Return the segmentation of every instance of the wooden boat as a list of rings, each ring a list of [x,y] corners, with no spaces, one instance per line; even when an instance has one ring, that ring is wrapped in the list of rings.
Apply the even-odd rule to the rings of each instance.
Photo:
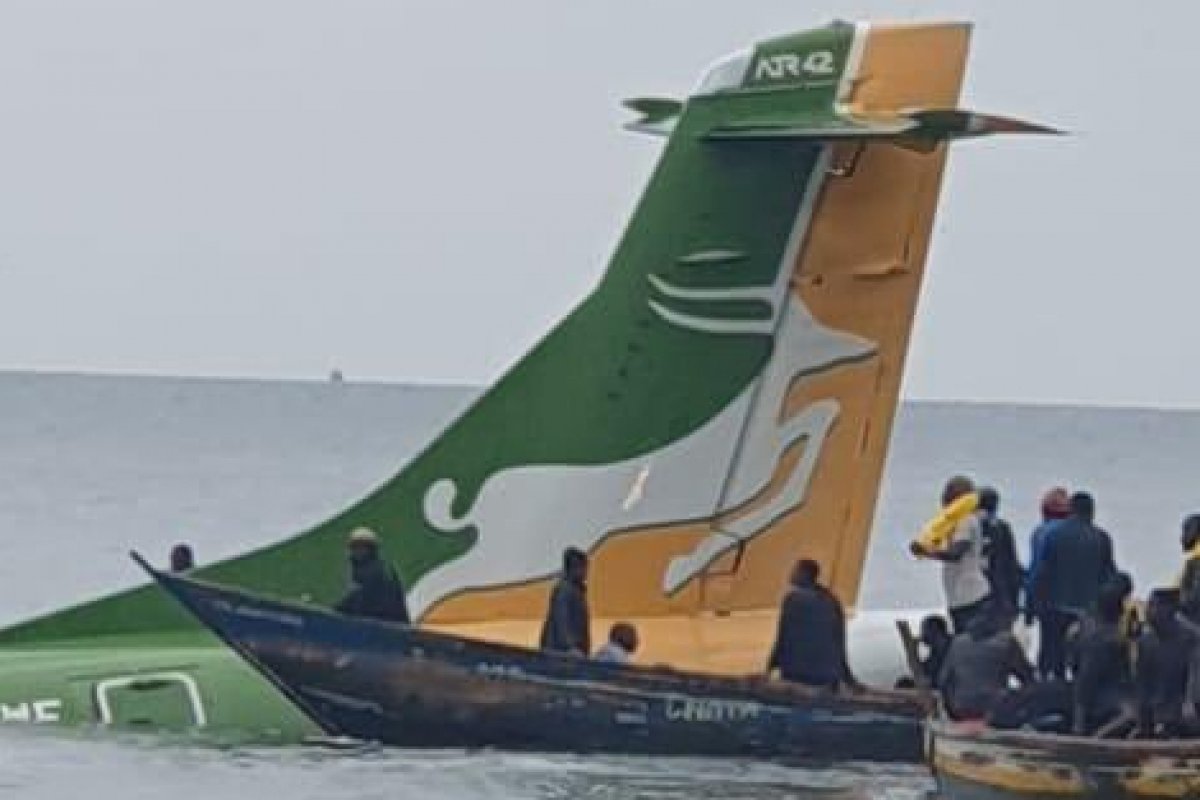
[[[1200,798],[1200,741],[1159,741],[1107,740],[1020,731],[996,731],[973,723],[932,722],[930,760],[941,795],[949,800],[1000,800],[1066,798],[1103,798],[1109,800],[1152,798]]]
[[[863,760],[918,763],[923,756],[925,705],[915,693],[834,694],[764,680],[720,677],[655,668],[611,665],[344,616],[313,606],[273,600],[155,570],[139,561],[169,593],[284,693],[326,733],[406,747],[492,747],[521,750],[758,757],[808,761]]]

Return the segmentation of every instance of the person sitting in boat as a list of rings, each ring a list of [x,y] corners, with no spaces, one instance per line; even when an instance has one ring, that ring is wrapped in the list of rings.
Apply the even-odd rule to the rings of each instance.
[[[791,588],[782,603],[775,642],[768,660],[766,672],[769,677],[777,670],[784,680],[824,689],[861,688],[848,666],[845,618],[841,603],[830,591],[819,583],[820,565],[812,559],[803,559],[797,563],[792,573]]]
[[[1136,681],[1139,724],[1139,735],[1145,738],[1173,738],[1196,735],[1198,731],[1194,720],[1188,720],[1185,709],[1192,666],[1200,650],[1200,633],[1179,619],[1180,595],[1178,590],[1158,589],[1151,593],[1147,608],[1147,626],[1137,643]]]
[[[1024,686],[1034,681],[1034,671],[1023,649],[1011,630],[1006,609],[989,605],[973,618],[967,631],[955,636],[946,655],[939,679],[939,685],[950,717],[960,720],[983,720],[1005,693],[1013,680]]]
[[[1127,716],[1132,681],[1128,643],[1122,629],[1124,606],[1123,586],[1112,580],[1102,589],[1096,602],[1095,611],[1083,620],[1073,638],[1070,649],[1074,688],[1073,732],[1078,735],[1112,731],[1123,716]]]
[[[982,531],[980,518],[977,514],[978,498],[971,480],[963,476],[955,476],[946,483],[942,496],[943,512],[929,524],[918,539],[911,544],[910,550],[916,557],[933,559],[942,562],[943,581],[947,604],[954,631],[959,634],[967,629],[972,618],[986,606],[990,595],[990,586],[984,571]]]
[[[1096,607],[1097,599],[1103,587],[1114,579],[1117,572],[1113,556],[1112,540],[1107,532],[1095,525],[1095,501],[1089,493],[1077,492],[1070,497],[1071,516],[1059,524],[1046,539],[1037,572],[1035,591],[1042,606],[1041,643],[1055,659],[1046,664],[1046,675],[1065,676],[1065,664],[1056,659],[1066,652],[1063,644],[1072,625],[1087,617]]]
[[[592,659],[600,663],[623,664],[629,663],[639,644],[637,630],[632,624],[625,622],[617,622],[610,629],[608,641],[598,649]]]
[[[1013,621],[1017,618],[1024,575],[1024,570],[1017,555],[1014,535],[1008,522],[999,515],[1000,497],[998,491],[990,486],[979,489],[978,512],[980,521],[985,572],[990,588],[990,595],[998,605],[996,610],[1005,609]]]
[[[586,598],[587,588],[588,557],[583,551],[572,547],[564,551],[562,573],[551,593],[548,609],[540,637],[541,650],[572,654],[587,657],[590,652],[590,615]]]
[[[1183,521],[1181,542],[1185,561],[1179,582],[1181,611],[1192,621],[1200,624],[1200,514],[1191,514]]]
[[[350,570],[351,586],[347,593],[334,607],[337,612],[350,616],[363,617],[411,625],[404,586],[392,567],[383,560],[378,536],[370,529],[360,528],[352,532],[347,542],[347,551]]]
[[[184,573],[192,570],[195,566],[194,554],[192,549],[187,543],[181,543],[174,546],[170,552],[169,560],[170,564],[170,571],[173,573]]]

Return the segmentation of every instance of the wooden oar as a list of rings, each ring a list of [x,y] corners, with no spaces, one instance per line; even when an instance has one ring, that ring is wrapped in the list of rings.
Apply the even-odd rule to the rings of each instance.
[[[922,703],[932,717],[939,717],[942,711],[937,695],[921,663],[919,653],[919,640],[913,633],[911,626],[907,620],[897,619],[896,625],[901,641],[908,667],[913,678],[915,689]]]
[[[919,652],[919,639],[913,634],[911,626],[907,620],[899,619],[896,624],[909,669],[917,689],[928,693],[931,687],[929,680],[920,661]]]

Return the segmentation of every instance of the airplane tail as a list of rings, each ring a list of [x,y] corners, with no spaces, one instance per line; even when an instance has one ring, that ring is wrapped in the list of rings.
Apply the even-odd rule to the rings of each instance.
[[[411,589],[410,604],[427,625],[532,645],[562,549],[572,545],[592,552],[591,604],[598,621],[627,617],[645,628],[648,657],[693,667],[735,671],[760,664],[791,564],[800,556],[816,557],[844,602],[856,599],[949,140],[998,132],[1041,132],[1037,126],[956,109],[970,36],[967,25],[835,25],[766,42],[717,62],[686,101],[641,98],[627,104],[641,116],[630,128],[667,137],[664,153],[600,284],[566,319],[394,478],[334,518],[290,540],[198,571],[204,579],[327,604],[343,590],[343,542],[357,528],[374,531]],[[139,588],[0,632],[1,643],[159,630],[190,625],[159,593]]]

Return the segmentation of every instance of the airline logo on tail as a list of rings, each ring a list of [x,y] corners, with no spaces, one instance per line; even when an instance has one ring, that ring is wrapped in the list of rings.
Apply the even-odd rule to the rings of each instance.
[[[804,502],[825,443],[841,411],[837,398],[818,399],[788,413],[786,400],[804,380],[875,354],[874,342],[827,327],[814,318],[792,287],[793,270],[828,172],[828,154],[823,144],[775,145],[806,167],[792,176],[793,188],[734,183],[739,190],[789,196],[786,221],[777,229],[773,262],[758,266],[769,280],[749,283],[743,275],[751,256],[739,228],[699,249],[670,250],[674,264],[651,265],[638,289],[649,317],[639,323],[646,335],[686,342],[689,363],[663,364],[645,380],[689,381],[709,367],[704,353],[757,340],[766,346],[724,405],[691,429],[651,447],[630,441],[626,459],[585,466],[587,455],[563,452],[560,463],[514,465],[488,475],[474,499],[465,502],[453,472],[429,484],[422,503],[426,524],[442,534],[459,537],[473,532],[474,543],[464,555],[434,568],[415,585],[411,600],[421,610],[463,587],[514,584],[555,573],[562,550],[570,546],[590,551],[614,535],[709,520],[711,533],[688,550],[664,563],[658,584],[664,596],[677,593],[727,553],[745,545]],[[836,28],[812,38],[838,45],[807,50],[795,42],[775,43],[739,69],[729,70],[729,59],[719,63],[725,85],[702,81],[708,96],[739,91],[761,80],[816,77],[832,88],[843,67],[853,29]],[[772,156],[771,147],[754,154],[754,145],[744,156],[762,160],[765,174]],[[750,213],[773,197],[746,195]],[[803,455],[781,472],[784,455],[802,447]],[[838,98],[831,88],[816,101],[831,108]],[[709,168],[709,153],[697,152],[697,169]],[[785,94],[811,86],[787,86]],[[739,181],[737,174],[713,180]],[[675,198],[685,209],[691,198]],[[756,225],[752,217],[739,225]]]

